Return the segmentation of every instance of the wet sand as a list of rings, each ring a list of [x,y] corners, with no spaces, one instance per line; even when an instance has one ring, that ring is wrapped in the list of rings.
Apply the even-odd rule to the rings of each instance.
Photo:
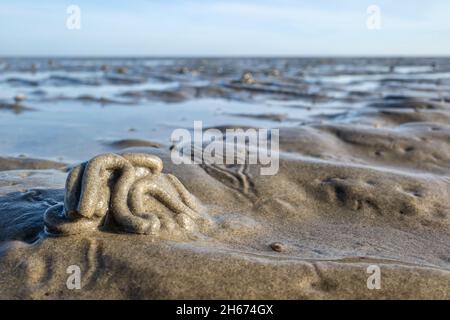
[[[55,91],[24,101],[38,113],[50,115],[56,124],[46,138],[47,144],[28,149],[27,133],[3,144],[8,151],[0,157],[0,298],[93,298],[204,299],[208,298],[311,299],[450,299],[450,102],[447,89],[450,84],[450,63],[446,59],[302,60],[277,59],[257,60],[199,60],[160,61],[146,67],[143,62],[132,64],[113,78],[108,75],[88,77],[104,63],[76,64],[77,70],[61,67],[67,73],[64,79],[47,76],[36,79],[25,73],[3,78],[11,84],[36,88],[47,85]],[[46,209],[62,201],[67,168],[102,152],[139,152],[159,156],[164,164],[163,173],[170,173],[177,177],[198,202],[211,223],[206,227],[182,234],[169,232],[162,235],[138,235],[100,228],[93,233],[56,237],[45,235],[43,215]],[[178,126],[190,128],[195,117],[207,126],[223,130],[229,127],[280,128],[280,170],[276,176],[261,176],[259,165],[217,167],[206,165],[175,165],[171,160],[168,138],[172,129]],[[56,101],[56,89],[48,84],[53,81],[70,83],[67,92],[95,86],[103,89],[113,82],[115,86],[105,98],[119,101],[127,96],[126,103],[91,110],[94,119],[108,113],[110,118],[94,126],[82,121],[60,127],[64,108],[78,108],[82,119],[86,119],[87,109],[96,105],[79,106],[80,101]],[[82,290],[69,290],[66,285],[69,265],[79,265],[82,273]],[[131,94],[130,83],[141,85],[151,77],[159,82],[151,86],[170,84],[162,93],[155,94],[145,87],[140,94]],[[367,267],[378,265],[381,271],[381,290],[369,290]],[[14,116],[33,128],[43,119],[25,112]],[[94,136],[83,143],[74,137],[81,130]],[[180,119],[169,124],[164,112],[168,109]],[[132,107],[149,115],[146,123],[135,120],[142,115]],[[66,143],[73,144],[71,151],[61,153]],[[26,68],[26,61],[19,61],[14,68]],[[89,76],[68,76],[81,70]],[[55,132],[59,133],[59,139],[47,140]],[[18,157],[18,153],[26,153],[28,158]],[[80,88],[76,81],[84,81]]]

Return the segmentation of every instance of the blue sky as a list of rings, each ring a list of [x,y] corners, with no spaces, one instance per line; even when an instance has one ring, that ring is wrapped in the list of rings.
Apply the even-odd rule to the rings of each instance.
[[[386,0],[382,1],[350,0],[315,0],[309,1],[295,0],[251,0],[247,1],[203,0],[192,1],[171,0],[111,0],[107,1],[79,0],[41,0],[37,1],[1,0],[0,5],[0,55],[36,55],[163,56],[290,55],[310,56],[317,55],[450,55],[450,0]],[[367,16],[366,9],[371,4],[378,5],[381,10],[381,30],[369,30],[366,25]],[[81,30],[66,29],[67,7],[73,4],[81,8]]]

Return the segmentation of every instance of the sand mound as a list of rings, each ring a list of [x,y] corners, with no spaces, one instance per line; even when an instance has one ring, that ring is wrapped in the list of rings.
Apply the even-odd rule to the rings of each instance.
[[[121,139],[107,144],[110,146],[116,149],[124,149],[134,147],[151,147],[158,148],[162,146],[158,143],[150,141],[139,139]]]

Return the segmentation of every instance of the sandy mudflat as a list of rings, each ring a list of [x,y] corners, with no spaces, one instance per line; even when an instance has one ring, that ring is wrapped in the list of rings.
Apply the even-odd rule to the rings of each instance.
[[[39,170],[46,169],[63,169],[67,166],[63,163],[49,160],[28,158],[28,157],[23,156],[21,157],[0,157],[0,171],[23,169]]]
[[[283,77],[277,78],[256,67],[255,82],[246,82],[233,74],[225,85],[216,83],[195,91],[177,68],[159,73],[183,83],[177,90],[155,94],[147,90],[131,96],[151,100],[157,99],[174,104],[208,95],[260,104],[262,100],[281,105],[250,114],[244,110],[223,110],[227,114],[235,114],[217,123],[211,120],[204,125],[224,130],[227,126],[222,122],[239,119],[234,127],[267,127],[266,121],[273,120],[272,127],[280,128],[280,171],[274,176],[261,176],[259,165],[217,167],[205,165],[175,165],[170,158],[170,144],[164,135],[155,143],[151,132],[142,127],[128,131],[136,122],[126,123],[112,134],[98,133],[97,147],[88,148],[93,154],[77,153],[75,160],[86,160],[102,151],[147,153],[159,156],[164,162],[164,173],[174,174],[196,199],[209,220],[208,225],[183,235],[168,233],[160,236],[129,234],[101,228],[93,233],[56,237],[45,235],[43,217],[46,209],[63,200],[67,166],[51,160],[26,160],[4,156],[0,161],[0,236],[0,298],[107,298],[192,299],[198,298],[323,299],[371,298],[388,299],[450,299],[450,104],[445,92],[447,68],[434,83],[435,70],[421,75],[413,68],[406,73],[378,72],[378,78],[368,80],[370,72],[348,71],[348,76],[362,77],[361,86],[376,83],[379,87],[362,90],[354,83],[311,83],[296,75],[299,69],[287,66]],[[67,267],[78,264],[82,275],[82,290],[69,290],[66,285]],[[367,289],[367,267],[377,265],[381,271],[381,290]],[[311,99],[339,101],[333,113],[323,112],[314,115]],[[49,152],[48,159],[56,159],[61,148],[44,146],[42,153]],[[289,111],[310,108],[313,116]],[[80,161],[63,158],[64,163],[76,164]],[[193,61],[190,68],[197,70],[199,61]],[[221,79],[227,77],[227,63],[223,62],[225,71]],[[316,84],[321,90],[307,90]],[[295,123],[286,119],[305,119]],[[312,68],[311,75],[321,69]]]

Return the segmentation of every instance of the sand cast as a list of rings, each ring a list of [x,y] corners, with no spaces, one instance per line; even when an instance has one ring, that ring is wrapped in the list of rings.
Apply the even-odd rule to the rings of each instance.
[[[122,155],[110,154],[99,155],[86,163],[81,164],[72,169],[67,178],[64,204],[58,204],[51,207],[46,211],[44,218],[47,232],[51,234],[73,234],[94,231],[106,224],[109,219],[113,219],[120,230],[132,233],[157,235],[161,227],[171,230],[177,225],[184,229],[191,230],[195,228],[195,221],[198,217],[196,200],[175,176],[162,173],[163,164],[160,158],[152,155],[136,153],[127,153]]]

